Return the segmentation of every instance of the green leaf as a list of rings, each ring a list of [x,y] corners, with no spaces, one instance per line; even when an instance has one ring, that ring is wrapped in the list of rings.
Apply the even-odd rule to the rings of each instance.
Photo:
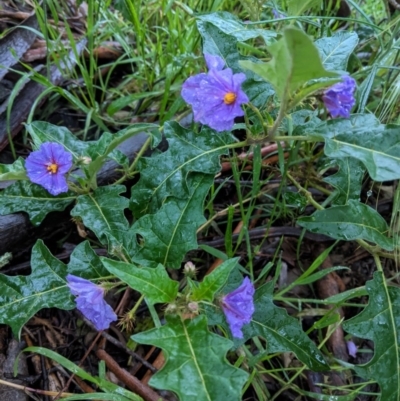
[[[103,244],[108,242],[107,234],[113,234],[119,231],[123,232],[128,230],[128,222],[124,215],[124,209],[128,208],[130,202],[127,198],[120,196],[120,193],[125,192],[125,187],[121,185],[97,188],[93,193],[78,196],[77,203],[71,212],[72,216],[81,218],[85,226],[92,230],[98,238]]]
[[[65,279],[68,272],[88,279],[99,279],[109,275],[102,265],[97,256],[86,241],[80,244],[72,252],[70,262],[67,266],[52,255],[40,239],[32,248],[31,261],[32,273],[27,276],[9,276],[0,274],[0,323],[9,324],[15,336],[19,337],[22,326],[36,313],[43,308],[55,307],[65,310],[70,310],[76,307]]]
[[[138,267],[132,264],[116,261],[102,257],[101,260],[104,265],[109,272],[117,277],[135,290],[143,294],[147,300],[151,304],[172,302],[177,297],[179,284],[178,282],[170,279],[165,269],[161,264],[154,268]]]
[[[242,387],[247,379],[247,373],[230,365],[226,359],[225,354],[232,346],[232,342],[208,331],[206,317],[203,315],[191,320],[182,321],[179,317],[167,316],[167,322],[165,326],[132,336],[133,340],[140,343],[152,345],[163,349],[166,356],[166,362],[163,368],[152,377],[149,383],[156,388],[174,391],[182,401],[211,401],[240,400]]]
[[[268,63],[256,63],[249,61],[240,61],[239,63],[243,68],[248,69],[259,75],[266,81],[271,83],[275,90],[278,96],[282,99],[292,94],[309,80],[321,78],[337,77],[337,74],[326,70],[323,66],[316,48],[309,36],[302,31],[292,27],[284,29],[282,38],[267,48],[273,57]],[[312,64],[309,60],[313,60]]]
[[[341,159],[336,159],[332,161],[339,166],[339,171],[335,174],[323,179],[325,181],[335,187],[338,192],[332,201],[332,204],[337,205],[345,205],[351,200],[359,200],[363,178],[365,173],[365,168],[361,162],[352,158],[345,158]]]
[[[336,239],[347,240],[363,239],[377,244],[387,250],[393,250],[393,240],[387,237],[388,230],[388,226],[386,222],[380,214],[369,206],[353,200],[349,200],[347,205],[341,206],[334,206],[328,209],[316,211],[313,215],[299,218],[296,223],[312,232],[324,234]]]
[[[400,293],[399,289],[395,287],[387,286],[383,273],[378,271],[374,273],[374,278],[366,283],[366,289],[369,295],[369,302],[365,309],[359,314],[348,321],[344,322],[343,326],[346,331],[358,337],[372,340],[374,343],[374,356],[367,364],[353,367],[358,375],[366,379],[371,379],[377,381],[381,390],[381,395],[380,399],[386,401],[396,401],[400,399],[400,356],[399,352],[400,334]]]
[[[310,135],[324,138],[325,142],[325,154],[330,157],[339,159],[349,157],[355,158],[361,161],[366,167],[372,179],[378,181],[386,181],[400,178],[400,125],[385,125],[380,123],[375,116],[368,114],[360,114],[358,115],[353,115],[348,119],[336,119],[325,122],[311,130]]]
[[[18,181],[0,192],[0,215],[5,215],[17,212],[26,212],[28,215],[33,225],[39,225],[48,213],[55,211],[62,211],[77,198],[70,193],[64,193],[57,196],[54,196],[50,194],[42,187],[29,181]]]
[[[304,332],[298,320],[288,315],[285,309],[277,307],[273,302],[273,292],[274,282],[270,281],[256,290],[254,301],[255,311],[253,315],[251,323],[244,326],[242,330],[244,335],[244,339],[234,339],[234,344],[237,348],[252,337],[259,336],[265,339],[267,344],[267,353],[270,354],[277,352],[292,352],[296,354],[297,358],[311,369],[316,371],[327,370],[328,366],[319,350]],[[224,315],[221,309],[204,304],[202,307],[206,312],[210,325],[219,325],[225,328],[226,332],[230,332]],[[234,269],[229,277],[227,285],[223,289],[222,293],[226,294],[238,287],[243,280],[242,276],[238,270]]]
[[[121,143],[133,136],[145,131],[152,134],[155,144],[159,141],[159,134],[156,133],[159,127],[157,125],[148,123],[138,123],[131,126],[114,134],[106,132],[102,134],[100,138],[96,141],[89,141],[85,142],[78,139],[66,128],[58,126],[46,122],[36,121],[26,126],[32,138],[34,143],[37,148],[44,142],[55,142],[61,144],[67,151],[71,153],[76,161],[84,156],[90,157],[92,161],[89,165],[82,167],[92,176],[101,168],[107,158],[116,158],[118,152],[116,149]]]
[[[98,255],[94,251],[91,247],[89,241],[85,241],[77,245],[70,256],[70,260],[68,264],[68,273],[90,280],[94,278],[100,278],[109,276],[108,270],[104,266]]]
[[[100,393],[98,398],[91,397],[92,394],[85,394],[86,398],[76,398],[72,396],[64,399],[75,400],[84,399],[82,400],[96,399],[118,401],[125,401],[129,400],[138,401],[143,401],[143,399],[137,395],[127,390],[120,387],[113,383],[99,377],[91,375],[80,367],[61,355],[51,350],[41,347],[31,346],[33,347],[28,347],[23,350],[25,352],[37,353],[55,361],[60,365],[69,370],[70,372],[86,381],[93,383],[107,393],[112,394],[114,398],[109,398],[109,395],[102,393]]]
[[[27,178],[25,168],[25,163],[23,158],[19,157],[14,163],[10,164],[0,164],[0,181],[13,180],[26,180]]]
[[[227,153],[233,140],[231,134],[225,132],[217,134],[213,131],[205,127],[198,133],[185,129],[175,122],[167,122],[164,127],[164,133],[169,145],[168,150],[158,155],[154,155],[150,158],[141,158],[138,164],[138,169],[140,173],[140,181],[132,188],[131,199],[131,208],[137,218],[148,213],[156,213],[167,197],[172,196],[177,198],[184,199],[190,196],[190,186],[187,181],[190,173],[195,172],[200,172],[204,174],[215,174],[220,171],[220,156]]]
[[[255,307],[255,312],[251,323],[243,327],[244,341],[255,336],[260,336],[266,339],[268,353],[283,352],[293,352],[297,357],[301,361],[312,370],[329,370],[328,366],[319,350],[303,331],[297,319],[288,315],[286,310],[275,306],[273,302],[273,291],[274,283],[271,281],[256,290],[254,299]]]
[[[137,123],[125,129],[113,134],[107,132],[102,134],[98,141],[94,142],[91,142],[91,146],[87,150],[88,155],[91,157],[92,161],[87,167],[88,172],[92,175],[98,171],[104,164],[108,157],[113,157],[116,151],[116,148],[125,141],[133,136],[145,131],[151,131],[158,130],[158,125],[147,123]]]
[[[324,67],[328,70],[333,71],[339,71],[341,70],[346,71],[348,60],[358,43],[359,39],[357,33],[353,32],[340,31],[335,33],[330,37],[324,37],[315,41],[314,43],[318,50]]]
[[[160,263],[169,268],[179,268],[182,261],[188,251],[193,249],[197,249],[197,236],[196,231],[199,226],[205,222],[203,211],[203,203],[209,189],[213,182],[214,176],[199,173],[195,174],[191,174],[187,180],[188,191],[190,191],[186,198],[181,200],[170,196],[155,214],[147,214],[136,221],[129,231],[129,236],[134,239],[129,253],[133,261],[141,265],[150,266],[154,266]],[[138,238],[139,242],[135,239]]]
[[[65,276],[67,275],[67,269],[65,265],[53,256],[50,253],[41,240],[39,240],[32,249],[31,261],[32,273],[27,276],[7,276],[0,273],[0,322],[10,326],[15,336],[20,337],[21,328],[35,313],[44,308],[56,307],[66,310],[74,309],[75,304],[72,300],[71,294],[69,290],[66,286]]]
[[[234,73],[243,72],[238,63],[239,59],[258,61],[252,57],[241,57],[238,52],[237,45],[240,36],[235,36],[235,31],[231,29],[239,23],[242,28],[242,23],[237,20],[233,15],[230,19],[230,28],[225,32],[218,27],[223,24],[218,15],[215,17],[218,21],[214,23],[209,22],[214,14],[208,16],[200,16],[197,21],[198,28],[203,40],[203,53],[206,54],[218,55],[225,60],[226,66],[232,69]],[[262,108],[266,103],[269,97],[273,95],[274,91],[271,85],[249,70],[245,70],[247,80],[243,83],[242,88],[248,96],[250,101],[255,107]],[[271,31],[266,31],[262,35],[266,41],[265,34],[270,38]],[[247,28],[246,32],[253,32],[255,31]]]
[[[213,301],[215,295],[225,284],[233,268],[237,265],[239,258],[233,258],[225,261],[214,270],[211,274],[207,275],[199,285],[193,289],[192,294],[192,299],[195,301],[203,301],[201,300]]]
[[[65,127],[55,125],[42,121],[35,121],[29,124],[26,124],[26,128],[30,134],[36,148],[39,148],[42,143],[47,142],[53,142],[58,143],[64,147],[66,151],[70,152],[73,156],[75,160],[84,155],[87,155],[87,150],[90,145],[90,142],[84,142],[79,140]]]
[[[258,37],[262,37],[267,44],[271,43],[273,39],[277,36],[277,32],[270,30],[253,28],[252,25],[245,24],[235,16],[228,12],[222,11],[220,12],[216,12],[209,14],[197,16],[197,22],[199,30],[203,36],[207,33],[207,28],[204,23],[208,23],[217,28],[226,35],[233,36],[237,41],[242,42]],[[217,47],[224,45],[218,43],[219,41],[214,38]]]

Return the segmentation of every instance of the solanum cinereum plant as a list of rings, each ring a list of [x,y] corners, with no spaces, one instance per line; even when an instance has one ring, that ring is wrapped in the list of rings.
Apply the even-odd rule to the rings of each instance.
[[[393,250],[393,241],[387,234],[387,224],[376,211],[359,201],[362,174],[367,170],[373,179],[381,181],[400,178],[400,161],[391,155],[400,128],[387,128],[370,114],[350,114],[355,102],[356,81],[346,71],[348,59],[359,41],[353,32],[343,32],[314,41],[300,29],[289,27],[279,33],[246,27],[247,37],[219,30],[226,19],[244,29],[245,25],[232,16],[216,14],[198,18],[207,70],[187,78],[182,87],[182,96],[192,109],[195,123],[187,129],[172,120],[161,127],[151,124],[137,124],[113,134],[105,133],[98,141],[82,142],[65,128],[35,121],[27,125],[34,150],[25,161],[19,159],[12,166],[1,165],[1,180],[17,180],[0,193],[0,214],[27,212],[33,224],[39,225],[48,212],[62,210],[73,204],[71,215],[93,233],[99,243],[108,250],[108,257],[98,257],[87,240],[76,246],[67,265],[56,259],[39,239],[32,251],[32,272],[29,278],[1,275],[0,286],[1,322],[10,325],[15,335],[19,337],[23,325],[43,307],[53,307],[68,310],[76,308],[100,330],[106,329],[118,319],[111,307],[104,299],[104,285],[129,286],[141,294],[152,313],[155,328],[131,336],[135,342],[157,346],[165,351],[166,364],[149,382],[155,388],[173,390],[181,400],[239,400],[251,369],[245,359],[236,367],[226,359],[226,351],[246,347],[255,336],[266,339],[266,353],[292,351],[299,361],[314,371],[330,369],[328,363],[314,343],[304,332],[299,322],[273,303],[274,280],[255,285],[254,271],[246,271],[239,258],[227,259],[214,271],[200,280],[195,279],[194,269],[185,269],[186,287],[179,289],[179,283],[169,277],[167,269],[180,269],[190,250],[197,249],[196,232],[205,223],[204,203],[215,176],[220,170],[220,157],[246,145],[251,152],[259,152],[259,143],[267,141],[286,141],[290,147],[296,141],[325,142],[325,154],[341,166],[335,180],[324,178],[335,187],[328,206],[298,220],[300,226],[338,239],[355,240],[373,253]],[[143,131],[148,132],[147,146],[156,147],[163,135],[169,145],[167,151],[140,158],[130,165],[117,147],[127,139]],[[270,61],[262,62],[239,54],[237,43],[260,35],[266,40]],[[97,173],[108,158],[118,160],[124,173],[117,183],[98,188]],[[140,172],[140,180],[132,187],[129,199],[120,194],[127,192],[124,183],[136,172]],[[236,118],[243,117],[239,126],[247,131],[247,140],[239,143],[234,134]],[[359,335],[358,320],[347,322],[347,331]],[[361,176],[351,178],[351,189],[347,182],[352,166],[359,168]],[[372,228],[353,229],[366,219],[370,221]],[[371,297],[378,296],[374,281],[367,289]],[[370,378],[370,372],[358,367],[361,377]],[[372,315],[380,313],[378,306],[370,307]],[[384,155],[390,160],[380,164],[379,155]],[[383,395],[391,390],[380,382]],[[191,382],[190,395],[183,381]],[[339,210],[342,220],[339,227],[336,217]],[[381,271],[373,280],[382,282]],[[300,191],[309,196],[306,190],[296,183]],[[286,130],[288,118],[291,122],[291,131]],[[129,207],[131,219],[125,218]],[[47,283],[40,278],[47,275]]]

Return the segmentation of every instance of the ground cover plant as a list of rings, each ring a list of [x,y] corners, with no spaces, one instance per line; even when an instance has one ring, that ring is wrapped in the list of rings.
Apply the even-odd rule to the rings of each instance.
[[[4,118],[3,158],[0,167],[0,223],[4,236],[0,258],[0,317],[1,351],[5,353],[0,385],[36,399],[127,400],[398,400],[400,396],[399,350],[398,227],[400,160],[400,128],[397,115],[398,79],[398,8],[395,2],[298,0],[233,2],[109,1],[64,4],[48,1],[21,12],[37,18],[23,29],[36,35],[20,56],[14,49],[0,64],[10,88],[0,100],[0,118]],[[44,54],[47,74],[34,61],[36,47]],[[0,49],[13,32],[5,30]],[[18,233],[5,225],[7,221],[19,226]],[[38,90],[34,98],[27,83]],[[31,99],[25,114],[20,110]]]

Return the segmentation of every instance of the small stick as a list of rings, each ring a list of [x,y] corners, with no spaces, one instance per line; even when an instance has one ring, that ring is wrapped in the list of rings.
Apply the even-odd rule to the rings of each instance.
[[[20,390],[21,390],[29,394],[30,393],[34,393],[51,396],[58,396],[60,393],[58,392],[43,390],[31,388],[26,386],[20,385],[2,380],[0,378],[0,384]],[[73,396],[76,394],[70,393],[61,393],[61,398],[62,397],[64,398]]]
[[[149,387],[140,382],[140,380],[133,376],[127,371],[121,368],[115,360],[104,350],[98,349],[96,352],[97,357],[105,362],[107,367],[115,374],[118,379],[125,383],[128,388],[144,398],[145,401],[158,401],[163,399],[160,395]]]
[[[115,310],[116,315],[120,315],[125,308],[126,305],[129,300],[130,295],[131,297],[132,291],[130,287],[127,287],[120,301]]]
[[[261,149],[261,157],[264,157],[269,154],[273,152],[277,151],[278,147],[277,143],[273,143],[273,144],[266,146]],[[244,152],[235,157],[237,158],[236,159],[240,161],[247,160],[252,160],[254,157],[254,152],[250,152],[248,153]],[[221,163],[221,172],[226,172],[231,170],[231,162],[225,162]],[[286,142],[281,142],[282,147],[286,146]]]
[[[100,333],[98,333],[81,360],[78,366],[80,367],[86,359],[100,337]],[[63,392],[64,391],[69,387],[72,381],[75,377],[75,375],[73,372],[72,374],[65,385],[63,389],[61,389],[54,399],[54,401],[58,400],[61,396]]]
[[[119,348],[123,350],[128,354],[130,355],[136,360],[142,363],[146,368],[150,370],[154,373],[158,370],[148,362],[145,360],[139,355],[122,344],[120,341],[113,337],[105,331],[101,331],[99,334],[108,341]],[[81,317],[88,326],[94,330],[97,330],[93,324],[87,319],[82,315]]]
[[[163,366],[165,362],[165,360],[163,352],[161,351],[156,358],[153,363],[153,366],[158,369],[161,369]],[[147,384],[149,384],[148,383],[152,376],[152,373],[149,371],[147,371],[141,380],[142,383]],[[154,350],[154,347],[152,347],[152,348],[146,357],[151,354]]]

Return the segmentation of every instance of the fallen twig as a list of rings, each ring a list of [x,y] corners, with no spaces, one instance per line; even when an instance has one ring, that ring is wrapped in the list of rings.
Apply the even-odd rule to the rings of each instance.
[[[142,397],[147,401],[158,401],[163,399],[159,394],[146,385],[140,382],[140,380],[133,376],[128,372],[120,367],[118,363],[103,349],[98,349],[96,352],[97,357],[101,360],[105,361],[107,366],[116,376],[120,380],[125,383],[128,388],[136,393]]]

